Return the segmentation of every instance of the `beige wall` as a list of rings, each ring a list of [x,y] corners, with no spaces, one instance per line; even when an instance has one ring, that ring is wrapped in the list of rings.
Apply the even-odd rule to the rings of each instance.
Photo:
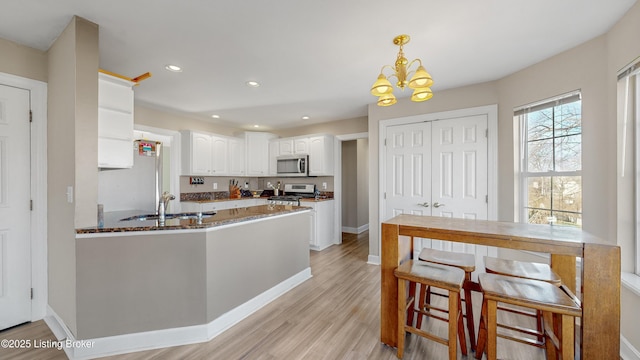
[[[358,201],[358,195],[357,191],[358,187],[357,174],[358,176],[357,167],[358,163],[357,144],[356,140],[350,141],[342,141],[342,179],[346,179],[342,183],[342,226],[349,228],[357,228],[358,212],[357,199]]]
[[[369,224],[369,177],[368,173],[369,165],[368,138],[356,139],[357,161],[357,176],[356,180],[357,188],[357,228]],[[343,175],[343,179],[349,179],[347,178]]]
[[[0,64],[0,72],[8,73],[14,75],[46,82],[48,78],[47,56],[45,52],[25,46],[0,38]]]
[[[291,137],[300,135],[315,134],[330,134],[335,135],[354,134],[366,132],[368,128],[367,117],[362,117],[356,118],[335,121],[292,128],[270,131],[282,137]]]
[[[234,128],[200,120],[182,115],[175,114],[139,105],[136,105],[134,109],[134,123],[138,125],[142,125],[177,131],[182,130],[196,130],[215,133],[220,135],[233,136],[240,132],[239,128]],[[143,82],[138,86],[153,86],[151,77],[147,82]]]

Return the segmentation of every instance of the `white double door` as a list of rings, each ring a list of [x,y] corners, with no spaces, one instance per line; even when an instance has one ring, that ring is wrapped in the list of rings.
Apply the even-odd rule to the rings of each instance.
[[[409,214],[488,220],[488,139],[487,135],[488,123],[487,114],[477,115],[392,126],[388,126],[386,135],[384,221],[400,214]],[[427,239],[414,238],[414,258],[424,247],[442,250],[471,253],[476,255],[477,268],[481,267],[483,255],[494,255],[494,250],[485,247],[462,243]]]
[[[31,298],[30,294],[31,282],[30,237],[30,139],[29,108],[30,94],[28,90],[8,86],[0,85],[0,330],[31,320]]]

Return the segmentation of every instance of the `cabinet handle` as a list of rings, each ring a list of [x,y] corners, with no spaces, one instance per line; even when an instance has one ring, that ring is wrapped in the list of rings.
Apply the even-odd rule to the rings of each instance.
[[[427,202],[423,202],[425,203],[418,203],[417,205],[424,207],[429,207],[429,203]]]
[[[440,204],[439,202],[435,202],[433,205],[433,207],[438,208],[446,205],[444,204]]]

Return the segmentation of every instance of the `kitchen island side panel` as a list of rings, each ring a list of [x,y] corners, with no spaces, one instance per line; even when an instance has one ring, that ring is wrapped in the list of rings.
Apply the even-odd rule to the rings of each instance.
[[[205,233],[164,234],[157,232],[156,234],[89,238],[76,239],[78,339],[87,339],[203,324],[206,316],[206,278]]]
[[[310,224],[311,216],[309,212],[303,212],[270,219],[257,221],[207,232],[207,321],[211,321],[310,267],[309,256]]]

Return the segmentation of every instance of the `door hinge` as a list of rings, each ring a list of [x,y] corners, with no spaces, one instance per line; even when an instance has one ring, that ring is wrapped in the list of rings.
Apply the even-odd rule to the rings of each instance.
[[[31,110],[29,112],[29,122],[32,123],[33,119],[33,114]]]
[[[488,138],[488,129],[486,129],[485,132],[485,137]]]
[[[30,299],[33,299],[34,295],[34,290],[32,287],[30,290]]]
[[[384,146],[387,146],[387,140],[385,137],[384,142]]]
[[[485,195],[485,202],[488,203],[488,195]]]
[[[33,208],[33,200],[30,200],[30,209],[32,212]]]
[[[386,199],[386,192],[384,192],[383,197],[383,199]]]

